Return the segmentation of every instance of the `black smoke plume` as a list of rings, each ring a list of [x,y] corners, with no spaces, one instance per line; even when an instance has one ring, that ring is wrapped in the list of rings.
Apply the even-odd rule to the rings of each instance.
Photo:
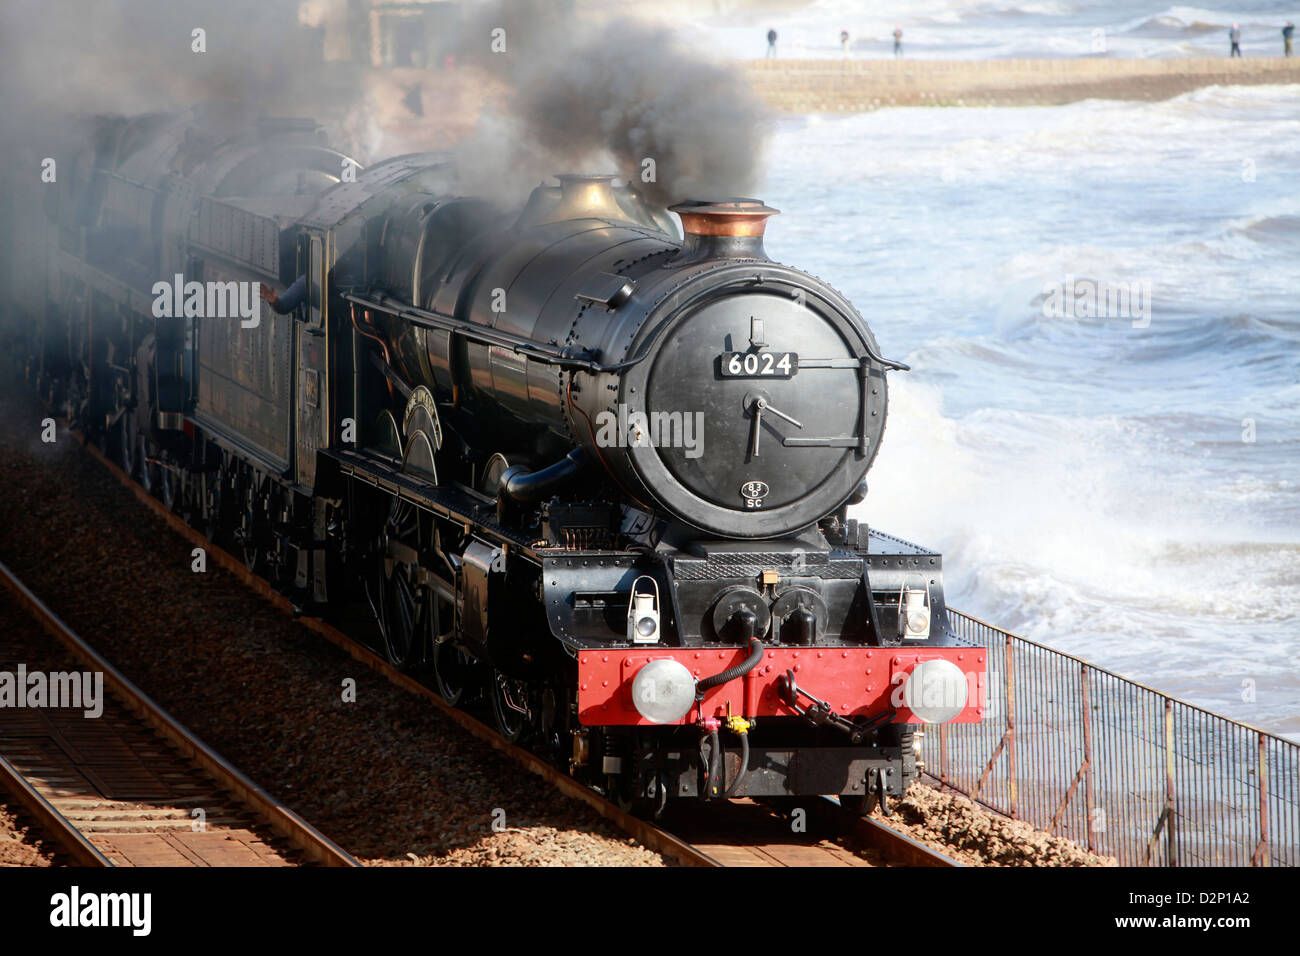
[[[745,194],[757,187],[768,133],[767,113],[738,68],[723,67],[682,48],[669,30],[626,18],[607,19],[600,25],[579,20],[566,0],[506,0],[471,18],[455,41],[461,57],[502,77],[512,92],[503,115],[485,117],[477,134],[459,150],[464,174],[484,190],[536,182],[563,171],[612,171],[626,177],[652,201],[664,203],[679,199]],[[654,181],[645,181],[646,160],[653,161]]]
[[[465,4],[462,26],[444,41],[456,64],[483,70],[507,89],[505,108],[482,118],[476,133],[458,149],[464,175],[462,191],[509,199],[559,171],[611,171],[627,178],[653,201],[747,193],[757,185],[766,139],[766,113],[740,73],[683,50],[668,31],[585,3],[582,18],[574,12],[572,0],[510,0],[497,4]],[[0,148],[6,168],[29,178],[37,190],[40,158],[68,159],[118,118],[222,102],[223,129],[204,130],[215,138],[261,115],[312,116],[336,133],[366,111],[364,63],[323,61],[320,31],[310,28],[311,13],[340,7],[322,0],[100,0],[47,0],[41,3],[0,3]],[[423,123],[439,124],[438,102],[423,103]],[[335,137],[346,151],[360,144],[349,130]],[[204,29],[206,52],[193,51],[193,30]],[[504,51],[493,50],[498,35],[504,39]]]

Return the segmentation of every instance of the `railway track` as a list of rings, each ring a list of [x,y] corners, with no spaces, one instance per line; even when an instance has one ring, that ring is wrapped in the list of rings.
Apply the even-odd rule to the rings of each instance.
[[[631,815],[529,751],[507,742],[492,728],[465,711],[448,705],[435,689],[394,667],[359,641],[321,619],[300,615],[297,620],[400,688],[422,698],[469,733],[498,750],[569,797],[583,802],[643,845],[683,866],[859,866],[884,865],[955,866],[962,865],[871,818],[854,821],[840,837],[865,851],[865,857],[837,844],[829,835],[833,827],[814,837],[792,831],[781,815],[769,807],[736,808],[753,822],[766,821],[745,837],[719,813],[717,826],[699,821],[689,823],[689,838]],[[249,571],[242,561],[214,544],[132,479],[95,446],[83,441],[83,447],[176,533],[208,553],[208,557],[243,584],[286,613],[298,616],[298,609],[266,581]],[[830,801],[820,801],[831,810],[838,811]]]
[[[847,820],[834,798],[811,798],[786,802],[786,808],[744,798],[728,801],[724,805],[688,804],[669,809],[663,825],[719,866],[842,867],[902,866],[953,867],[964,865],[896,830],[874,817]]]
[[[926,867],[962,867],[966,865],[907,835],[874,818],[864,818],[854,824],[853,837],[864,845],[878,851],[891,865]]]
[[[76,707],[43,706],[0,709],[0,789],[11,794],[76,864],[87,866],[357,866],[354,859],[239,772],[178,723],[73,632],[5,566],[0,563],[0,583],[8,593],[0,597],[0,614],[10,619],[0,641],[0,670],[16,673],[20,665],[34,672],[33,660],[49,665],[49,670],[70,673],[69,662],[82,673],[102,676],[102,695],[95,694],[98,716],[88,717],[84,697]],[[43,649],[39,630],[55,640],[59,649]]]

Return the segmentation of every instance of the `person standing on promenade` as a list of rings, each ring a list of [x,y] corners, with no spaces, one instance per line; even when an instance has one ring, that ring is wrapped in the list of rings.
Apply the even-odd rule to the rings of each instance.
[[[767,38],[768,44],[766,58],[776,58],[776,46],[778,35],[776,29],[770,29],[767,33]]]
[[[1293,54],[1293,43],[1294,23],[1289,21],[1282,30],[1282,34],[1284,41],[1284,56],[1290,58]]]
[[[903,32],[900,27],[897,26],[893,32],[894,44],[894,56],[897,58],[902,56],[902,42]]]
[[[1234,23],[1229,31],[1229,36],[1231,45],[1230,50],[1230,57],[1241,57],[1240,43],[1241,33],[1237,23]]]
[[[842,29],[840,36],[842,55],[847,58],[849,55],[849,44],[850,34],[846,29]]]

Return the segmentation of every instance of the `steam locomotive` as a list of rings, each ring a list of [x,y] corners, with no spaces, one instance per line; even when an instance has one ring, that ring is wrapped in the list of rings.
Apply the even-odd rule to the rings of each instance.
[[[49,232],[27,248],[31,371],[43,393],[143,485],[313,614],[334,618],[367,605],[376,622],[374,643],[395,666],[425,673],[451,705],[486,707],[504,738],[529,746],[630,807],[656,813],[671,799],[835,795],[854,813],[901,794],[919,773],[918,740],[925,725],[981,719],[985,658],[951,640],[938,555],[850,519],[885,429],[888,361],[851,303],[824,282],[766,257],[762,238],[773,209],[754,199],[684,201],[665,211],[608,175],[565,175],[534,190],[521,211],[461,193],[447,157],[407,154],[365,168],[329,146],[310,120],[266,120],[230,135],[199,110],[111,123],[47,193]],[[273,312],[248,291],[260,285],[294,289]]]

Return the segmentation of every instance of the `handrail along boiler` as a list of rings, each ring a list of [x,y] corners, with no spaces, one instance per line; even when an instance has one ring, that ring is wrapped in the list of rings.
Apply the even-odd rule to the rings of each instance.
[[[822,281],[766,257],[762,238],[773,209],[754,199],[683,202],[673,207],[682,224],[609,176],[569,175],[537,188],[520,212],[457,193],[455,168],[439,155],[404,155],[364,169],[327,147],[310,121],[264,121],[254,130],[214,136],[209,115],[125,120],[92,148],[55,199],[34,312],[33,368],[44,390],[137,477],[314,613],[330,616],[361,600],[375,611],[381,648],[394,665],[427,672],[451,703],[486,702],[503,735],[534,747],[622,801],[655,810],[670,798],[834,794],[858,810],[902,793],[917,774],[920,725],[981,719],[984,655],[951,640],[938,555],[850,520],[885,427],[887,361],[852,304]],[[297,311],[242,323],[203,305],[232,283],[289,284],[304,275],[309,293]],[[159,311],[150,289],[175,278],[185,307]]]

